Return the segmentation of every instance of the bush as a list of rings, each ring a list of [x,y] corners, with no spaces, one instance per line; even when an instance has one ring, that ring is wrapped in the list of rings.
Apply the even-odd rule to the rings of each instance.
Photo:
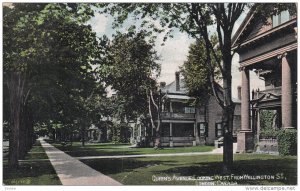
[[[293,129],[283,129],[279,131],[278,132],[277,136],[278,144],[278,148],[279,154],[284,156],[287,155],[297,155],[297,130]]]
[[[276,130],[272,128],[265,128],[267,129],[262,129],[260,132],[260,138],[268,139],[272,138],[275,139],[277,138],[278,130]]]
[[[129,128],[126,124],[115,124],[111,127],[110,131],[111,130],[109,137],[110,135],[111,137],[111,141],[115,143],[128,143],[130,140],[130,136],[131,134]]]

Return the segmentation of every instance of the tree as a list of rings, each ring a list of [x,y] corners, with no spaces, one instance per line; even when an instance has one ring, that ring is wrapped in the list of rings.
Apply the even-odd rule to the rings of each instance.
[[[9,99],[10,124],[11,128],[10,141],[9,165],[12,167],[17,167],[20,154],[24,153],[22,141],[24,141],[20,131],[28,129],[28,123],[21,123],[22,119],[31,123],[42,118],[31,119],[35,116],[37,111],[29,108],[37,108],[40,110],[54,111],[55,117],[52,112],[47,113],[43,118],[48,120],[52,118],[61,117],[63,113],[71,117],[74,110],[67,112],[74,103],[70,104],[67,100],[74,95],[89,93],[88,89],[86,85],[91,78],[95,82],[93,74],[86,75],[87,68],[82,68],[83,64],[91,68],[90,64],[97,62],[99,53],[98,44],[95,33],[92,32],[91,27],[84,23],[93,15],[90,7],[86,4],[26,4],[18,3],[4,8],[3,29],[3,44],[4,52],[3,56],[4,66],[4,82],[7,88]],[[42,106],[50,106],[46,108],[42,108]],[[25,114],[30,114],[26,118]],[[29,126],[33,128],[33,123]]]
[[[204,104],[213,93],[210,87],[209,74],[208,68],[206,66],[205,42],[201,39],[190,45],[189,49],[189,53],[187,57],[187,61],[184,62],[183,66],[179,67],[184,77],[186,86],[188,89],[190,95],[196,97],[196,102],[200,104]],[[220,73],[218,69],[214,58],[212,61],[213,65],[213,69],[217,80],[219,80]],[[212,35],[211,39],[213,46],[217,46],[217,37]],[[220,53],[218,50],[217,54],[220,55]]]
[[[132,16],[138,19],[152,18],[142,22],[141,27],[137,28],[142,28],[148,25],[152,32],[164,32],[167,27],[166,38],[171,35],[172,29],[176,28],[184,32],[197,39],[203,39],[205,46],[206,57],[205,61],[209,74],[209,78],[211,89],[217,101],[223,110],[223,127],[225,131],[224,138],[223,166],[224,172],[229,172],[233,162],[233,142],[232,135],[233,123],[234,105],[231,94],[232,82],[231,70],[232,68],[232,57],[235,52],[231,52],[231,39],[234,27],[238,19],[248,6],[251,10],[252,5],[265,16],[261,18],[266,19],[266,15],[274,14],[278,13],[281,9],[285,9],[290,5],[282,4],[276,4],[274,8],[265,10],[263,4],[228,3],[176,3],[136,4],[103,4],[99,6],[104,8],[103,12],[108,12],[115,16],[116,26],[121,25],[128,17]],[[224,90],[222,95],[218,94],[217,91],[213,66],[212,59],[215,59],[217,66],[220,71]],[[218,46],[221,53],[221,60],[217,55],[216,50],[210,38],[211,34],[211,26],[215,26],[215,30],[218,38]],[[155,27],[154,23],[149,24],[149,20],[158,20],[162,28]]]
[[[155,20],[159,20],[162,27],[176,28],[187,33],[197,39],[203,39],[205,46],[205,61],[207,69],[208,69],[210,85],[215,98],[223,110],[223,122],[225,131],[224,138],[223,168],[226,173],[230,170],[233,160],[233,140],[232,135],[233,123],[234,105],[232,101],[231,89],[232,83],[231,71],[232,65],[231,38],[234,26],[237,20],[243,12],[246,6],[244,3],[193,3],[172,3],[170,4],[119,4],[109,5],[104,8],[104,12],[109,12],[116,17],[116,21],[119,23],[123,23],[126,18],[131,15],[135,16],[137,18],[142,18],[149,17]],[[224,89],[222,97],[217,93],[213,65],[212,59],[214,59],[220,71]],[[221,54],[221,60],[217,55],[216,50],[210,38],[211,34],[208,29],[210,25],[216,25],[216,30],[218,38],[218,44]],[[155,27],[153,31],[157,30]]]
[[[128,122],[137,118],[143,115],[145,116],[149,114],[152,121],[153,121],[152,108],[148,108],[149,103],[151,105],[154,103],[153,92],[156,88],[156,82],[154,78],[160,73],[160,65],[156,62],[158,58],[151,42],[147,42],[145,38],[149,37],[147,33],[143,32],[135,33],[130,31],[126,34],[117,33],[117,34],[110,44],[106,59],[106,66],[100,65],[99,72],[103,74],[100,76],[106,76],[105,79],[106,84],[111,86],[111,88],[117,92],[117,96],[114,98],[116,115],[120,118],[121,122]],[[157,128],[152,122],[152,128]]]

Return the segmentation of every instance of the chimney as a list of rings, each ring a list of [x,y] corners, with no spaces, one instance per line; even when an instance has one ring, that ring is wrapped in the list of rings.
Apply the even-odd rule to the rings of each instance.
[[[166,86],[166,82],[160,82],[160,88],[164,88]]]
[[[237,87],[238,99],[241,100],[241,86],[239,86]]]
[[[176,91],[180,91],[180,72],[175,72],[175,79]]]

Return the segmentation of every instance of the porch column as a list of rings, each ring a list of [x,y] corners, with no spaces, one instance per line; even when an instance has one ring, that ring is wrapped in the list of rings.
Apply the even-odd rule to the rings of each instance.
[[[243,69],[242,72],[242,83],[241,102],[241,130],[248,131],[250,130],[250,89],[249,76],[249,72],[247,69]]]
[[[139,130],[139,136],[142,137],[142,130],[141,125],[138,126]]]
[[[249,74],[249,70],[245,67],[241,69],[242,75],[241,104],[241,129],[239,132],[237,136],[237,152],[242,153],[248,152],[252,152],[254,147],[253,137],[253,133],[250,127],[250,87]]]
[[[260,128],[260,111],[258,108],[257,113],[257,122],[256,120],[257,126],[257,140],[259,140]]]
[[[169,141],[170,147],[173,147],[173,136],[172,127],[172,123],[170,123],[170,141],[169,139],[170,143]]]
[[[194,134],[195,140],[193,142],[193,146],[196,146],[197,144],[197,137],[199,141],[197,130],[196,123],[195,121],[194,123]]]
[[[282,69],[282,101],[281,105],[282,111],[282,127],[287,128],[292,128],[292,98],[293,94],[292,89],[292,81],[291,68],[286,57],[287,57],[287,53],[285,53],[277,57],[280,59],[281,59]]]
[[[171,99],[170,101],[170,110],[169,110],[171,114],[173,112],[172,103]]]

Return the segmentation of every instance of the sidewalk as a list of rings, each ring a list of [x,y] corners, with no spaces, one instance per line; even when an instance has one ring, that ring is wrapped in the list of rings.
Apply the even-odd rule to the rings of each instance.
[[[44,149],[61,182],[63,185],[76,186],[113,186],[122,185],[121,183],[97,171],[93,169],[76,159],[68,155],[41,139],[40,138],[40,142]]]
[[[222,147],[214,149],[214,150],[207,152],[196,152],[178,153],[174,153],[156,154],[149,154],[131,155],[120,155],[102,156],[89,156],[77,157],[73,157],[79,160],[90,159],[100,159],[119,158],[130,158],[149,157],[158,157],[177,156],[190,156],[209,155],[216,155],[223,154],[223,145]],[[236,153],[237,147],[237,143],[234,143],[233,146],[233,152]]]

